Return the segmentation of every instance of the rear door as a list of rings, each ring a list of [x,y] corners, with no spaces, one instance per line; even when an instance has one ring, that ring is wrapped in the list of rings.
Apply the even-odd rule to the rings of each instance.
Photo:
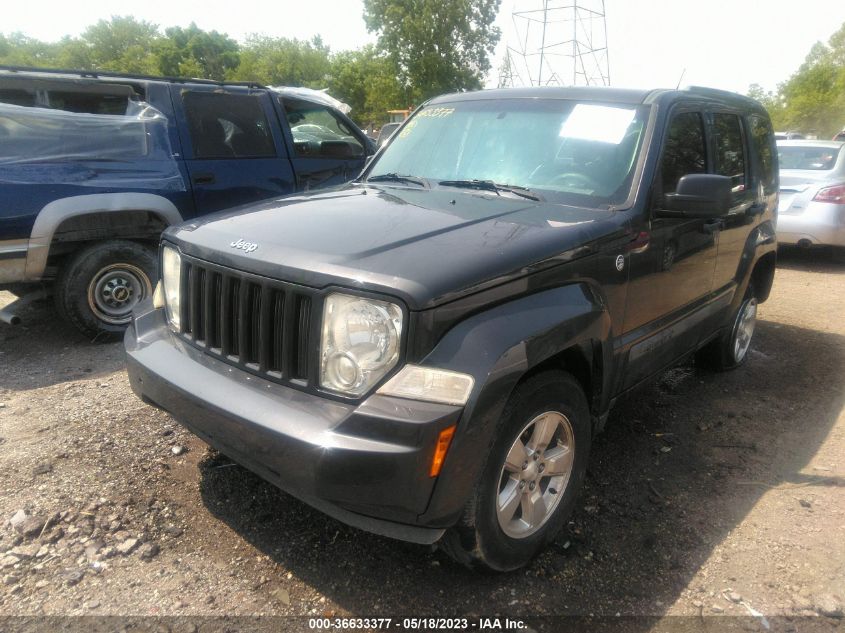
[[[689,174],[706,173],[711,165],[709,158],[704,113],[691,106],[680,106],[671,113],[664,135],[659,169],[654,183],[653,202],[649,217],[637,229],[639,246],[631,251],[629,281],[623,330],[625,342],[631,345],[623,387],[630,387],[689,351],[697,344],[702,305],[706,303],[711,292],[716,259],[718,230],[708,220],[692,218],[660,217],[662,195],[674,192],[681,177]]]
[[[720,229],[717,260],[714,278],[714,291],[729,290],[735,283],[742,253],[756,217],[751,208],[759,199],[760,211],[764,210],[766,202],[765,186],[759,178],[753,178],[748,122],[736,112],[714,111],[711,115],[715,173],[730,177],[732,182],[732,207],[728,214],[722,218]],[[773,173],[773,162],[770,154],[770,169]]]
[[[289,142],[292,148],[291,154],[297,181],[297,189],[303,191],[329,186],[342,184],[356,177],[363,169],[370,148],[363,134],[348,118],[329,106],[301,99],[284,96],[276,96],[277,102],[281,115],[288,125]]]
[[[292,193],[295,189],[293,169],[287,154],[281,131],[275,121],[269,94],[264,90],[255,90],[244,87],[195,86],[173,86],[175,104],[180,121],[180,134],[197,213],[204,214],[259,200]]]

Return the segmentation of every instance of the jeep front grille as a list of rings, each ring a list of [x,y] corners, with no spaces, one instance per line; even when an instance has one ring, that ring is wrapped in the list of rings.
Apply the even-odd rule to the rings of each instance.
[[[233,270],[183,255],[181,337],[214,357],[275,381],[302,386],[309,385],[309,339],[311,335],[312,291],[304,287]]]

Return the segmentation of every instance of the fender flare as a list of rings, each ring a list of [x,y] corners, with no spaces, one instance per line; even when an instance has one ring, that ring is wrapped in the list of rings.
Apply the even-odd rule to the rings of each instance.
[[[574,283],[517,299],[468,318],[450,330],[421,364],[471,374],[475,380],[475,385],[462,415],[426,512],[420,516],[420,522],[445,527],[454,523],[460,515],[481,473],[485,461],[478,457],[487,453],[494,442],[502,412],[514,388],[526,373],[561,352],[575,346],[587,347],[595,361],[594,347],[598,347],[602,367],[610,368],[612,347],[609,343],[611,320],[602,300],[587,283]],[[601,381],[605,383],[611,372],[605,370]]]
[[[726,324],[730,321],[744,299],[747,288],[757,264],[762,257],[768,253],[777,251],[777,238],[774,223],[770,220],[765,220],[756,226],[750,233],[744,246],[736,278],[738,286],[731,303],[728,313]]]
[[[91,213],[104,213],[142,210],[154,213],[164,218],[169,225],[181,222],[183,218],[173,202],[160,195],[145,193],[122,192],[105,194],[91,194],[58,199],[49,203],[39,212],[33,227],[29,241],[25,269],[25,281],[40,281],[46,267],[50,247],[56,230],[62,222],[70,218]]]

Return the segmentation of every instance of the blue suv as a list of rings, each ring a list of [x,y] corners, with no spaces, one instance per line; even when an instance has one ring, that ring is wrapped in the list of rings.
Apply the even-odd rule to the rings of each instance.
[[[89,337],[113,338],[126,328],[133,308],[153,291],[157,274],[157,243],[165,227],[234,206],[343,183],[358,175],[376,145],[323,93],[298,89],[272,89],[260,85],[113,74],[0,67],[0,288],[20,294],[31,285],[47,281],[54,292],[58,312]]]

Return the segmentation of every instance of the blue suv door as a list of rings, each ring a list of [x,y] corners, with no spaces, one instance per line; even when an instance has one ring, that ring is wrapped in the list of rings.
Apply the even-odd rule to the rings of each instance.
[[[341,113],[327,105],[284,95],[278,95],[276,103],[288,124],[285,133],[289,131],[292,150],[291,155],[297,178],[298,189],[306,191],[316,188],[341,184],[356,177],[363,169],[367,156],[374,153],[374,148],[354,123]]]
[[[267,91],[236,86],[202,85],[173,86],[173,99],[180,121],[179,131],[197,211],[200,215],[263,199],[289,194],[296,190],[293,168],[287,154],[286,146]]]

